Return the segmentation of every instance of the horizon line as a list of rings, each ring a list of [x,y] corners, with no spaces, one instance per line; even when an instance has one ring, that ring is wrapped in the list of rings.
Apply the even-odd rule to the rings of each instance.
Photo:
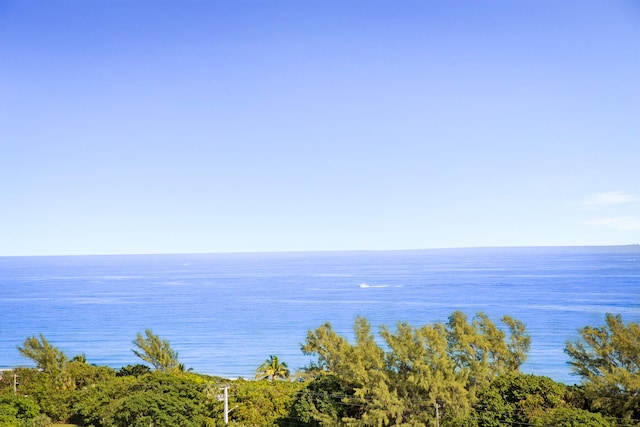
[[[274,250],[270,251],[266,250],[224,251],[196,251],[174,252],[144,252],[100,253],[70,254],[42,254],[0,255],[0,258],[21,257],[70,257],[127,256],[198,255],[232,255],[287,254],[340,253],[375,252],[405,252],[428,251],[459,250],[505,249],[533,249],[556,248],[607,248],[640,247],[640,243],[629,243],[627,244],[593,244],[579,245],[575,244],[559,245],[497,245],[434,247],[391,249],[339,249],[297,250]]]

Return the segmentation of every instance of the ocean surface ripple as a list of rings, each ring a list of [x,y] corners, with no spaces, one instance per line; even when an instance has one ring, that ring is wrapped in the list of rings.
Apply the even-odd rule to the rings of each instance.
[[[257,367],[271,354],[277,355],[295,370],[308,364],[311,359],[299,350],[307,332],[328,321],[341,334],[352,339],[352,326],[357,315],[367,317],[374,327],[406,321],[415,326],[445,320],[455,309],[472,316],[479,311],[487,313],[496,324],[505,313],[524,322],[532,338],[531,351],[522,371],[546,376],[570,384],[580,380],[571,374],[564,351],[565,342],[577,340],[579,327],[604,324],[605,313],[621,314],[625,322],[640,322],[640,246],[619,246],[609,247],[488,248],[435,250],[287,253],[29,257],[0,257],[0,368],[33,365],[16,350],[28,336],[41,334],[71,357],[84,352],[90,363],[119,367],[140,362],[131,351],[135,334],[149,328],[170,342],[184,364],[198,372],[229,377],[252,378]]]

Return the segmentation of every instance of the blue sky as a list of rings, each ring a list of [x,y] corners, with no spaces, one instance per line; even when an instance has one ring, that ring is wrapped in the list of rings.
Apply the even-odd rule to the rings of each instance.
[[[551,245],[606,245],[640,243],[640,6],[632,0],[429,1],[239,0],[228,1],[2,0],[0,10],[0,255],[285,251]]]

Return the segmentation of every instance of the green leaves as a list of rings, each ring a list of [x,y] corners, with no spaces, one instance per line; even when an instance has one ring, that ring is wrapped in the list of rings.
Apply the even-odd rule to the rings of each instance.
[[[335,372],[343,371],[349,362],[346,358],[350,346],[347,340],[337,334],[333,329],[331,323],[325,323],[314,331],[308,331],[306,340],[301,349],[305,355],[317,355],[317,363],[310,367],[310,371],[317,370]]]
[[[381,344],[376,340],[366,319],[357,317],[354,326],[355,343],[351,343],[334,332],[329,323],[308,334],[302,349],[305,354],[316,355],[319,360],[309,368],[310,373],[329,372],[340,382],[342,390],[353,390],[341,399],[342,403],[360,409],[341,419],[347,425],[380,426],[403,425],[422,425],[435,422],[437,404],[441,417],[452,423],[465,419],[469,413],[477,390],[488,385],[496,376],[509,372],[516,372],[526,357],[529,341],[523,324],[507,316],[503,319],[510,333],[508,342],[506,333],[491,322],[486,315],[479,313],[470,324],[463,312],[454,312],[446,324],[438,323],[416,328],[405,322],[398,323],[394,332],[384,325],[380,329]],[[315,401],[308,403],[311,413],[308,417],[321,421]]]
[[[623,418],[640,418],[640,324],[631,322],[625,325],[620,315],[607,314],[605,318],[606,325],[599,327],[587,326],[579,330],[581,338],[574,343],[568,342],[565,350],[572,360],[569,362],[574,373],[582,377],[587,397],[591,402],[593,409],[601,410],[607,414]]]
[[[491,426],[504,424],[521,424],[526,425],[531,422],[533,416],[545,413],[549,410],[563,405],[564,386],[546,377],[513,373],[498,377],[485,389],[480,392],[475,406],[478,418],[481,426]]]
[[[26,425],[40,414],[40,409],[37,403],[30,397],[16,396],[11,394],[9,395],[0,396],[0,426],[17,426]]]
[[[229,402],[230,408],[234,408],[230,415],[231,420],[235,425],[244,426],[266,426],[289,425],[286,420],[290,414],[294,400],[298,392],[304,387],[303,383],[288,381],[257,381],[237,380],[231,384]]]
[[[532,419],[532,424],[539,426],[570,427],[609,427],[613,424],[600,414],[594,413],[578,408],[574,408],[560,407]]]
[[[37,369],[20,368],[0,380],[0,424],[12,425],[53,421],[68,421],[98,427],[165,425],[203,426],[218,425],[223,418],[223,404],[217,399],[221,385],[230,386],[231,423],[236,425],[372,426],[425,427],[439,424],[444,427],[497,427],[506,425],[611,427],[617,421],[604,416],[615,416],[628,425],[640,417],[640,324],[624,324],[620,316],[607,315],[604,327],[582,327],[580,340],[566,345],[574,372],[584,377],[583,385],[567,387],[548,378],[521,374],[519,368],[526,358],[531,340],[522,323],[508,316],[502,318],[503,326],[497,326],[482,312],[469,319],[463,312],[454,312],[447,321],[416,327],[402,321],[392,329],[382,325],[377,336],[366,318],[356,318],[352,340],[338,335],[328,323],[308,333],[302,351],[317,358],[306,371],[306,382],[227,380],[181,371],[177,356],[167,341],[147,330],[136,337],[134,354],[154,367],[154,373],[145,365],[128,365],[116,372],[112,368],[90,365],[82,355],[70,360],[42,336],[28,338],[19,351],[36,362]],[[273,379],[288,378],[289,368],[273,354],[258,368],[256,378]],[[17,397],[13,396],[13,373],[18,377]]]
[[[56,373],[63,370],[68,361],[67,356],[59,349],[48,342],[41,333],[39,339],[34,336],[27,338],[23,344],[23,347],[18,347],[18,351],[24,356],[36,362],[36,366],[37,368],[49,373]]]
[[[269,379],[274,380],[283,379],[289,379],[290,375],[289,369],[286,363],[280,361],[278,357],[272,354],[265,362],[258,367],[255,378],[258,379],[265,380]]]
[[[479,394],[479,399],[475,406],[476,419],[480,427],[496,427],[510,425],[517,425],[571,427],[608,427],[612,425],[604,416],[570,405],[570,388],[554,381],[547,377],[521,374],[509,374],[498,377],[490,385]]]
[[[348,395],[353,394],[352,390],[343,389],[343,383],[337,376],[330,374],[322,374],[308,382],[304,393],[300,393],[296,401],[293,406],[293,415],[309,426],[336,426],[340,425],[341,421],[346,418],[354,418],[358,413],[358,406],[344,404],[343,399]]]
[[[178,369],[180,365],[178,359],[178,353],[173,350],[167,340],[161,339],[158,335],[154,335],[149,328],[145,332],[146,337],[143,337],[139,332],[133,342],[141,351],[132,350],[134,354],[144,361],[150,363],[157,371],[166,372]]]
[[[598,327],[587,326],[579,330],[582,339],[574,343],[567,343],[566,350],[567,354],[573,359],[570,363],[574,372],[586,379],[592,379],[609,374],[619,369],[626,371],[631,374],[640,374],[640,324],[634,323],[624,324],[620,315],[606,314],[606,326]]]
[[[203,386],[187,378],[158,372],[137,377],[132,376],[116,377],[101,382],[94,387],[82,391],[77,394],[74,409],[77,424],[101,427],[158,426],[180,426],[191,427],[202,426],[206,418],[205,409],[202,404],[205,400]]]

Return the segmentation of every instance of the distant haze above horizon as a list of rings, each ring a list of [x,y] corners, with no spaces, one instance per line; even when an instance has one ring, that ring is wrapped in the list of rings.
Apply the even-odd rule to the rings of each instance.
[[[496,253],[516,253],[524,251],[543,252],[550,250],[554,251],[595,252],[625,252],[636,249],[640,251],[640,244],[627,244],[625,245],[589,245],[567,246],[488,246],[466,247],[418,248],[392,249],[372,249],[318,250],[296,251],[248,251],[226,252],[184,252],[112,253],[62,254],[16,255],[0,255],[0,258],[29,258],[34,257],[51,258],[66,257],[70,258],[129,257],[155,257],[192,256],[196,257],[223,256],[272,257],[285,256],[289,255],[294,257],[312,255],[335,255],[339,254],[356,256],[366,254],[384,253],[391,254],[432,254],[455,253],[477,254]]]
[[[273,252],[544,246],[604,246],[640,243],[640,5],[633,0],[505,1],[377,1],[295,0],[211,2],[196,0],[139,1],[11,0],[0,2],[0,256],[45,255]]]

